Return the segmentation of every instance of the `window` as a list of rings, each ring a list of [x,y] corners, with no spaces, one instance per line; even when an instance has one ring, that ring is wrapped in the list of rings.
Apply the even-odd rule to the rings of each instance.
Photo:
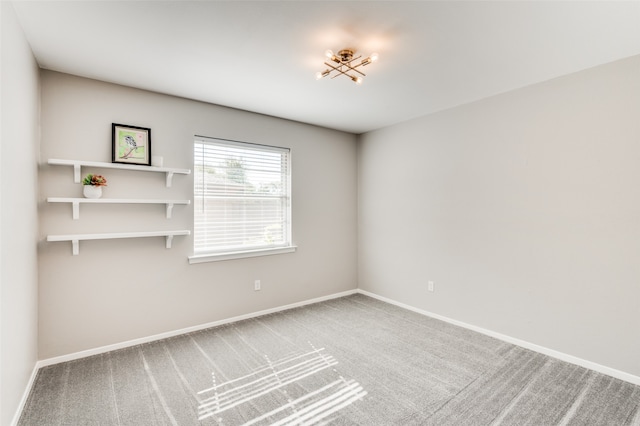
[[[190,263],[293,251],[291,240],[291,222],[290,153],[289,149],[201,137],[196,137],[194,144],[194,256],[190,258]]]

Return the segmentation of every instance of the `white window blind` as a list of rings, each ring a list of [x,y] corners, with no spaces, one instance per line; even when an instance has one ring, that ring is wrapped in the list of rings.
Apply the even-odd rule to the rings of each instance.
[[[197,137],[194,144],[194,254],[208,254],[229,253],[291,246],[290,159],[289,149],[209,138]]]

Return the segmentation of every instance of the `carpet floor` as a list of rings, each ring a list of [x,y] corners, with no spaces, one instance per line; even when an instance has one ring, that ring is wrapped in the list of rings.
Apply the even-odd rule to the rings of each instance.
[[[640,425],[640,387],[513,345],[358,294],[51,366],[40,368],[18,425],[180,425],[462,425]]]

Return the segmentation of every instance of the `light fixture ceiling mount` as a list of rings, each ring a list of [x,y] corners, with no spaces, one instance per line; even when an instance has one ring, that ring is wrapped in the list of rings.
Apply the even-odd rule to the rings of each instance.
[[[328,50],[324,53],[330,61],[325,61],[324,63],[328,68],[321,72],[316,73],[316,79],[321,79],[325,77],[330,76],[332,79],[338,76],[343,75],[347,77],[357,84],[361,84],[365,75],[359,68],[366,66],[374,62],[378,59],[378,54],[374,53],[359,62],[357,62],[362,56],[355,56],[356,54],[355,50],[351,49],[342,49],[335,55],[332,50]]]

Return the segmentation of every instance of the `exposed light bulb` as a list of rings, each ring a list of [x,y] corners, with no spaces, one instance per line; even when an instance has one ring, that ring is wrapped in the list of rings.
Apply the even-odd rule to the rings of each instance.
[[[325,55],[326,57],[331,59],[334,55],[333,51],[329,49],[325,51]]]
[[[361,63],[362,66],[366,66],[378,60],[379,56],[377,53],[372,53],[370,56],[362,60]]]
[[[319,80],[329,75],[330,74],[330,70],[328,69],[321,72],[318,72],[314,75],[316,76],[316,80]]]
[[[352,76],[351,78],[357,85],[361,85],[363,80],[361,79],[363,78],[359,77]]]

